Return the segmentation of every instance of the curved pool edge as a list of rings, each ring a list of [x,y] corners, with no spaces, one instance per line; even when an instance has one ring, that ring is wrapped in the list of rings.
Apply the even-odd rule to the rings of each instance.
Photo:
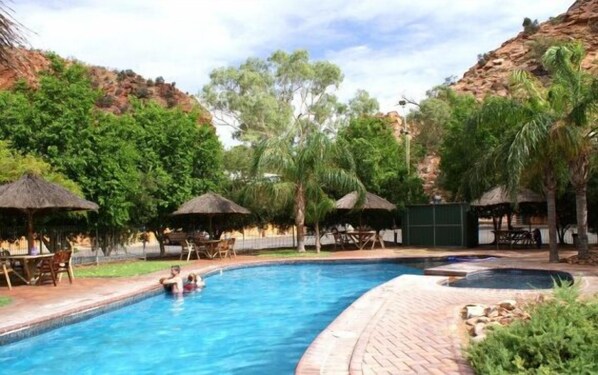
[[[158,272],[152,274],[123,279],[128,281],[126,290],[119,290],[100,296],[94,296],[95,300],[91,298],[85,298],[74,301],[74,306],[68,307],[29,318],[24,317],[20,322],[3,325],[0,320],[0,345],[6,345],[70,324],[76,323],[137,302],[164,292],[161,285],[157,284]],[[203,277],[207,277],[226,270],[284,264],[319,263],[364,263],[410,261],[424,258],[433,259],[443,259],[443,256],[423,257],[405,257],[389,256],[372,258],[362,257],[342,257],[331,259],[313,258],[244,260],[233,263],[203,265],[199,267],[184,267],[183,272],[195,272]]]

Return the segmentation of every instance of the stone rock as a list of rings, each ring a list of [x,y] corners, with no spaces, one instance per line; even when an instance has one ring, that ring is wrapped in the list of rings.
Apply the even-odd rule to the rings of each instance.
[[[465,317],[468,319],[473,317],[477,317],[484,316],[485,312],[486,306],[482,305],[468,305],[464,308],[466,309],[465,313]]]
[[[508,325],[510,324],[515,320],[511,317],[503,317],[505,318],[501,318],[498,322],[502,325]]]
[[[495,65],[502,65],[504,63],[505,59],[503,58],[500,58],[492,60],[492,63]]]
[[[514,310],[517,304],[518,303],[514,300],[504,300],[499,303],[499,306],[504,309],[509,311]]]
[[[465,323],[467,324],[465,325],[471,326],[475,326],[475,325],[478,321],[479,318],[478,317],[475,317],[467,319]]]
[[[474,327],[474,335],[477,336],[483,335],[485,331],[485,326],[487,326],[483,323],[477,323]]]
[[[492,321],[488,323],[485,328],[487,330],[493,330],[498,327],[499,327],[503,326],[498,322],[496,321]]]

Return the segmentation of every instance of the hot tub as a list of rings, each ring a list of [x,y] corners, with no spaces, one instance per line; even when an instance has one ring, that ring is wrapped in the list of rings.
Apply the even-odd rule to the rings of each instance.
[[[451,287],[472,288],[499,289],[551,289],[555,284],[560,285],[565,282],[570,283],[574,280],[572,275],[566,272],[558,271],[527,269],[495,269],[473,272],[462,278],[454,280],[450,280],[446,285]]]

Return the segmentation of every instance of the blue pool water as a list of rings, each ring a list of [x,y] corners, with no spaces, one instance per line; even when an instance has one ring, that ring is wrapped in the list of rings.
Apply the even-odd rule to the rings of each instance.
[[[292,374],[301,356],[313,339],[343,310],[362,294],[373,287],[402,274],[422,274],[422,269],[416,264],[379,263],[303,264],[252,267],[228,271],[208,277],[206,289],[180,300],[164,295],[159,295],[79,323],[70,325],[14,343],[0,347],[0,372],[15,374],[274,374]]]
[[[573,282],[573,277],[569,273],[558,271],[539,270],[527,269],[494,269],[486,271],[474,272],[466,277],[448,283],[449,286],[456,287],[476,288],[499,289],[549,289],[553,287],[555,282],[559,285],[563,282]]]

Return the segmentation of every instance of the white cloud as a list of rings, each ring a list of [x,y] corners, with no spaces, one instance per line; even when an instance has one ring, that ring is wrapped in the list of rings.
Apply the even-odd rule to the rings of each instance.
[[[429,0],[423,1],[395,0],[307,0],[297,1],[253,0],[188,1],[182,0],[98,0],[60,1],[24,0],[12,5],[17,19],[36,33],[29,36],[31,46],[46,49],[93,64],[120,69],[132,69],[147,77],[163,76],[167,81],[176,81],[178,88],[196,94],[207,81],[210,70],[225,65],[235,65],[250,56],[266,56],[275,49],[308,48],[315,59],[328,59],[341,66],[346,78],[339,95],[347,100],[358,88],[366,89],[379,98],[383,110],[392,110],[401,93],[418,99],[431,87],[451,75],[460,75],[476,61],[477,54],[492,49],[521,30],[521,22],[524,17],[544,19],[565,11],[573,0],[485,0]],[[225,144],[230,144],[230,130],[218,129]]]

